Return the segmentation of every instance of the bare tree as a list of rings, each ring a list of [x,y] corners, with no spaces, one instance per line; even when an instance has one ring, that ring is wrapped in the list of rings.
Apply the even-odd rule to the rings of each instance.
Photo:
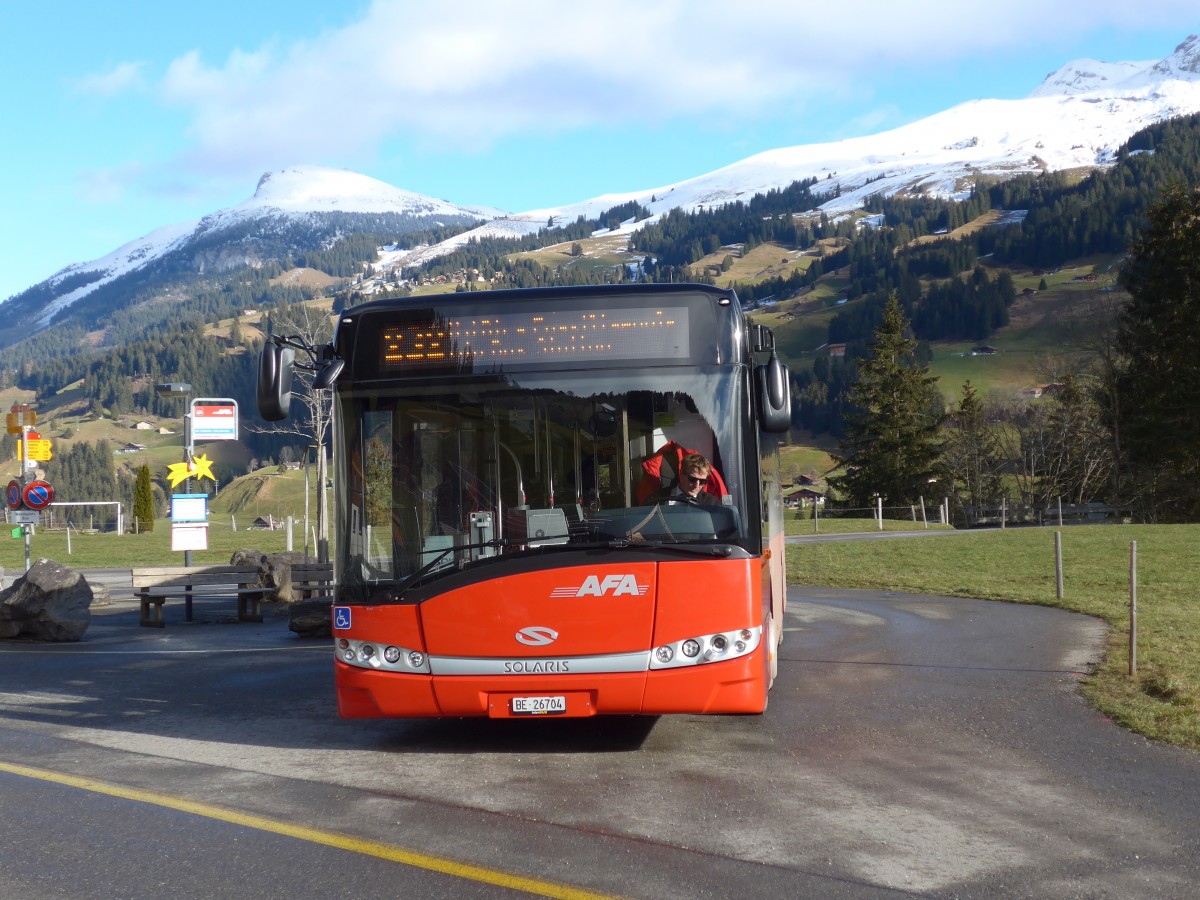
[[[1089,373],[1064,374],[1038,399],[1012,398],[989,401],[988,418],[996,423],[995,434],[1001,457],[1008,461],[1009,470],[1017,486],[1020,502],[1032,506],[1046,506],[1060,496],[1074,503],[1088,502],[1105,492],[1110,480],[1114,459],[1111,437]]]
[[[323,563],[329,560],[329,532],[328,497],[326,489],[329,467],[326,447],[329,443],[332,420],[332,390],[313,388],[314,373],[297,365],[292,382],[292,398],[299,401],[303,411],[282,422],[252,426],[252,430],[259,433],[295,435],[306,440],[305,459],[309,448],[316,448],[318,494],[317,517],[317,559]],[[329,343],[332,337],[333,318],[327,309],[304,303],[282,308],[272,314],[271,325],[274,333],[291,337],[299,343],[316,348]]]

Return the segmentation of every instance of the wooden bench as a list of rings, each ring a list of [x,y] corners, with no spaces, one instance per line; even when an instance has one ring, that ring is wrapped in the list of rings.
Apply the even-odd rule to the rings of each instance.
[[[155,566],[135,567],[131,569],[133,591],[141,604],[141,625],[147,627],[164,627],[162,606],[170,598],[183,598],[188,605],[188,614],[190,619],[192,597],[218,597],[236,596],[238,621],[262,622],[260,603],[263,595],[269,590],[259,583],[259,570],[258,566],[200,565],[196,566]]]
[[[331,563],[304,563],[291,565],[291,581],[292,589],[299,600],[320,599],[331,597],[333,584],[333,569]]]

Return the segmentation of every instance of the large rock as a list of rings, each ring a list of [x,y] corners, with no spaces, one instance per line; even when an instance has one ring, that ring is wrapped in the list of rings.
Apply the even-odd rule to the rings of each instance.
[[[264,554],[261,550],[249,548],[234,550],[230,560],[230,565],[241,566],[255,566],[259,565]]]
[[[289,630],[302,637],[332,637],[331,613],[332,601],[329,597],[315,599],[299,600],[288,606]]]
[[[252,549],[238,549],[231,556],[231,565],[248,566],[255,566],[259,568],[258,583],[264,587],[263,600],[269,602],[292,603],[299,599],[293,590],[291,579],[291,565],[304,562],[303,554],[298,552],[263,553]]]
[[[0,593],[0,638],[22,638],[47,641],[79,641],[90,625],[90,608],[93,598],[93,590],[84,577],[76,570],[48,559],[39,559],[8,588]]]

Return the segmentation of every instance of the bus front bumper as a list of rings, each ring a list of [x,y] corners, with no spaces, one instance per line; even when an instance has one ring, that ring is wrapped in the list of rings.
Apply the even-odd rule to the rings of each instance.
[[[766,649],[761,643],[755,651],[737,659],[683,668],[643,672],[578,675],[488,677],[408,674],[364,669],[336,661],[335,679],[339,714],[344,718],[490,717],[495,718],[552,717],[583,717],[599,715],[722,714],[755,714],[764,711],[767,698]]]

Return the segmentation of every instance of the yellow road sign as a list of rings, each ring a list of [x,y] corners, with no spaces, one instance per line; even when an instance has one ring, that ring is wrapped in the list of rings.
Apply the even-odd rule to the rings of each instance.
[[[23,459],[22,443],[28,444],[29,452],[29,459],[33,461],[49,461],[52,457],[52,449],[50,439],[29,439],[23,442],[18,442],[18,458]]]
[[[26,405],[14,405],[11,411],[6,414],[6,425],[8,433],[20,434],[25,427],[31,427],[37,424],[37,414]]]

